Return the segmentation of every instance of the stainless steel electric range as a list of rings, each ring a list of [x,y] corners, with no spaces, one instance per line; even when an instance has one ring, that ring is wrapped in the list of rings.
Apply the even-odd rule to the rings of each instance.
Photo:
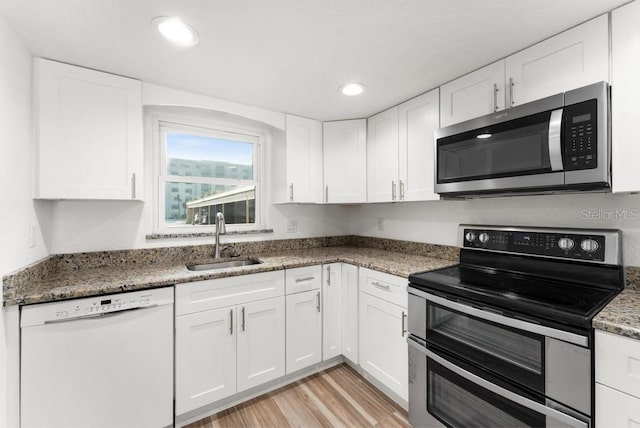
[[[433,271],[414,274],[409,277],[409,416],[414,427],[592,427],[594,419],[593,334],[591,320],[624,286],[624,272],[621,259],[621,234],[615,230],[599,230],[459,225],[458,240],[461,251],[459,265]]]

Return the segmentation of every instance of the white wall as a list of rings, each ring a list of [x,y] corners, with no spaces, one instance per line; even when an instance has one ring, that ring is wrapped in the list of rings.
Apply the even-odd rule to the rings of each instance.
[[[509,225],[574,227],[585,228],[613,228],[623,230],[624,264],[640,266],[640,195],[595,193],[586,194],[542,195],[477,199],[467,200],[361,205],[353,208],[350,212],[350,230],[351,234],[451,245],[456,245],[458,223],[467,223]],[[383,219],[384,231],[376,230],[379,217]]]
[[[18,37],[9,27],[2,17],[0,17],[0,126],[0,224],[0,277],[47,255],[47,250],[44,246],[32,197],[33,159],[31,97],[31,76],[32,72],[31,55]],[[5,330],[5,316],[4,311],[0,323],[0,426],[7,425],[7,337]],[[29,226],[35,226],[35,244],[33,248],[29,245]]]

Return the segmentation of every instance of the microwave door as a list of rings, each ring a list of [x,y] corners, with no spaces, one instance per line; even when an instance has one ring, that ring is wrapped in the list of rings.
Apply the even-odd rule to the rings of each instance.
[[[549,188],[564,186],[564,179],[562,151],[562,125],[563,109],[552,110],[487,127],[440,139],[437,142],[437,177],[436,190],[440,193],[472,193],[490,192],[498,190]]]

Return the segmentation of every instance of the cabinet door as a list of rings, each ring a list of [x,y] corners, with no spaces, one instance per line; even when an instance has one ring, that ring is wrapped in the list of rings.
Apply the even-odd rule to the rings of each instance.
[[[505,74],[505,62],[502,60],[460,77],[440,87],[440,126],[444,127],[491,113],[505,108],[505,94],[504,90]]]
[[[286,296],[286,370],[287,374],[320,362],[322,350],[321,342],[322,338],[321,292],[313,290]]]
[[[48,199],[142,199],[142,177],[143,151],[141,81],[42,59],[34,59],[34,69],[36,164],[35,198]]]
[[[286,168],[289,202],[299,202],[322,203],[322,122],[291,115],[286,115]]]
[[[284,297],[278,297],[250,303],[238,306],[237,345],[237,379],[238,393],[245,390],[285,375],[285,306]]]
[[[637,104],[640,97],[640,35],[640,2],[636,1],[612,11],[612,82],[613,90],[611,95],[612,101],[612,187],[614,192],[633,192],[640,191],[640,175],[637,171],[637,160],[640,156],[640,146],[637,142]]]
[[[344,263],[342,266],[342,344],[342,354],[352,362],[358,364],[358,305],[358,267]]]
[[[595,426],[611,428],[620,427],[630,428],[640,426],[640,399],[618,391],[612,388],[596,383],[596,406],[595,415],[596,417]]]
[[[507,95],[509,105],[515,106],[599,81],[609,81],[609,59],[608,16],[605,14],[510,56],[506,59]]]
[[[434,191],[435,146],[434,131],[439,128],[439,93],[436,89],[404,103],[399,106],[399,199],[410,201],[438,200],[439,196]]]
[[[175,360],[176,414],[181,414],[216,401],[236,393],[236,307],[228,307],[219,309],[200,312],[176,317]]]
[[[342,343],[341,339],[342,317],[341,303],[342,295],[342,263],[327,264],[323,266],[324,273],[323,277],[322,300],[322,349],[323,360],[327,360],[341,354]]]
[[[367,140],[367,202],[387,202],[397,200],[398,176],[398,108],[397,106],[378,114],[368,119]]]
[[[323,142],[324,166],[324,201],[330,203],[349,203],[366,202],[366,119],[359,119],[324,123]]]
[[[406,309],[365,293],[360,292],[360,321],[359,325],[360,341],[360,365],[366,371],[404,400],[408,400],[408,353],[405,326]]]

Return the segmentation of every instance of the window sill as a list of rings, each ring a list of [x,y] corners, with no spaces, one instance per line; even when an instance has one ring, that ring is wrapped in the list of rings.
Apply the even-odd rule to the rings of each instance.
[[[164,239],[187,238],[215,237],[215,232],[187,232],[185,233],[156,233],[150,234],[145,237],[147,240]],[[258,229],[254,230],[246,230],[228,231],[224,236],[235,235],[243,235],[262,234],[266,234],[273,233],[273,229]]]

